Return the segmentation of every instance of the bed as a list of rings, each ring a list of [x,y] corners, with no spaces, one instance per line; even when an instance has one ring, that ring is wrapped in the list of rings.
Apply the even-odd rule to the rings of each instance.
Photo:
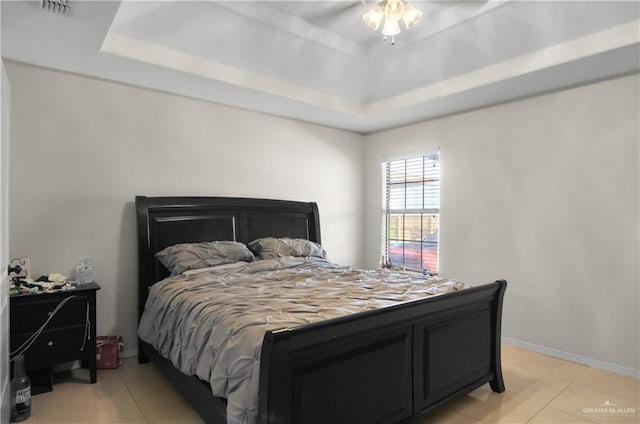
[[[375,424],[408,422],[454,398],[488,383],[495,392],[505,391],[501,370],[500,345],[502,304],[507,282],[501,280],[471,288],[295,327],[266,331],[262,342],[257,392],[258,412],[257,421],[262,424],[291,424],[324,423]],[[321,243],[318,209],[316,203],[260,199],[211,197],[154,197],[136,196],[138,234],[139,292],[139,319],[143,313],[151,287],[168,276],[169,272],[155,259],[155,254],[166,247],[181,243],[228,240],[246,243],[265,237],[303,239]],[[148,343],[139,340],[139,363],[153,361],[205,421],[214,424],[227,424],[227,399],[213,396],[209,383],[179,370]]]

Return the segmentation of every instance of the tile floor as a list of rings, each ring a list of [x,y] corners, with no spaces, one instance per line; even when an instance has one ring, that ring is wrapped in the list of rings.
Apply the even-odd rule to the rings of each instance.
[[[533,423],[541,424],[609,422],[640,423],[640,381],[543,355],[508,345],[503,345],[503,372],[507,391],[501,394],[492,393],[488,384],[424,417],[415,424],[440,423],[446,424]],[[199,418],[152,364],[139,365],[132,357],[117,370],[99,370],[98,384],[87,384],[88,373],[84,370],[77,370],[55,385],[52,392],[33,396],[32,415],[26,423],[173,423],[178,424],[201,423]]]

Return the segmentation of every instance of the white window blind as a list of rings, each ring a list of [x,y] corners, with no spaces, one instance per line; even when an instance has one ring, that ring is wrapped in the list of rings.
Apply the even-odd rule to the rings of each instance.
[[[440,183],[440,168],[439,153],[431,155],[385,162],[382,167],[383,177],[383,256],[386,264],[391,267],[408,269],[430,274],[438,274],[439,233]]]

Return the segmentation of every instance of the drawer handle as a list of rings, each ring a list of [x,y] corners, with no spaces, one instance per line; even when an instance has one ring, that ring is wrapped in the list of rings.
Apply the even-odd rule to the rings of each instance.
[[[46,344],[49,346],[53,346],[54,342],[51,340]]]

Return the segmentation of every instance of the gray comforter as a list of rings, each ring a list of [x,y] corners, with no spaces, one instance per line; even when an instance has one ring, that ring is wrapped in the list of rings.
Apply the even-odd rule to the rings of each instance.
[[[288,257],[272,260],[264,260],[248,263],[243,262],[187,272],[152,285],[139,328],[139,337],[152,345],[186,375],[195,375],[211,384],[213,395],[226,398],[228,423],[255,424],[258,411],[258,383],[261,346],[266,331],[287,328],[293,328],[314,322],[392,305],[465,288],[464,283],[435,277],[427,278],[381,270],[364,270],[351,267],[341,267],[318,258],[301,258]]]

